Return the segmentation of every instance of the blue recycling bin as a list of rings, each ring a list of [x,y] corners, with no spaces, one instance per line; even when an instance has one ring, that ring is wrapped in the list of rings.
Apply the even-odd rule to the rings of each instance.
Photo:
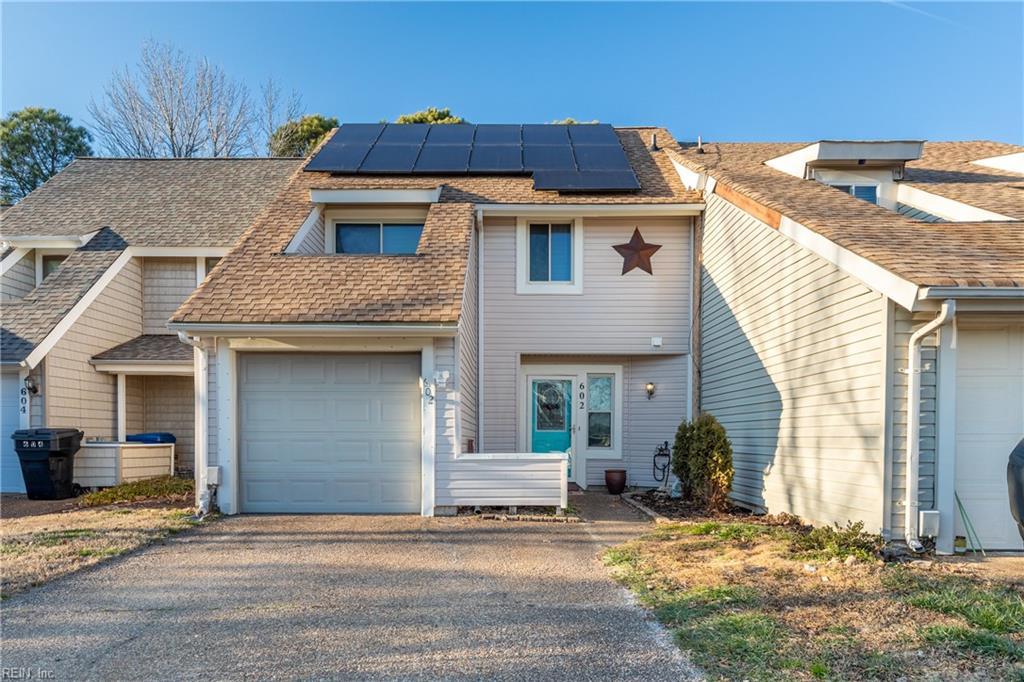
[[[149,444],[153,444],[176,443],[176,439],[173,434],[165,432],[151,432],[149,433],[132,434],[126,436],[126,441],[129,442]]]

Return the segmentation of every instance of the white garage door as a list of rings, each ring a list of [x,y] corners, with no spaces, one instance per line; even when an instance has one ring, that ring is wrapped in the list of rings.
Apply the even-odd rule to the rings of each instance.
[[[985,330],[962,329],[958,335],[957,368],[956,471],[955,488],[985,549],[1024,549],[1024,545],[1009,510],[1006,471],[1009,453],[1024,434],[1024,325],[1014,324]],[[957,512],[956,535],[965,536],[962,520]]]
[[[329,513],[416,513],[420,511],[421,471],[421,404],[419,391],[420,355],[390,354],[273,354],[241,354],[239,365],[239,461],[241,484],[240,504],[242,512]]]
[[[13,446],[12,433],[19,428],[20,420],[19,411],[20,389],[20,380],[17,372],[4,372],[0,377],[0,489],[4,492],[25,492],[24,483],[18,458]]]

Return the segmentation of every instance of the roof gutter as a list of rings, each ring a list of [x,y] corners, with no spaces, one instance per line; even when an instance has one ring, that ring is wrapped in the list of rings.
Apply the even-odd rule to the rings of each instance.
[[[561,216],[588,217],[619,216],[687,216],[700,214],[706,205],[702,202],[694,203],[672,203],[650,204],[639,203],[619,204],[491,204],[480,203],[476,206],[486,216]]]
[[[423,324],[355,323],[199,323],[179,322],[168,324],[170,330],[191,335],[216,336],[302,336],[310,337],[325,336],[391,336],[452,337],[457,334],[458,323]]]
[[[908,386],[906,408],[907,419],[905,479],[905,539],[909,548],[917,554],[925,550],[918,536],[920,433],[920,410],[921,364],[920,345],[924,338],[952,320],[956,313],[956,300],[948,299],[943,302],[938,316],[912,334],[908,343],[908,362],[906,370],[908,377]]]
[[[919,299],[923,300],[932,299],[1024,299],[1024,287],[923,287],[919,293]]]

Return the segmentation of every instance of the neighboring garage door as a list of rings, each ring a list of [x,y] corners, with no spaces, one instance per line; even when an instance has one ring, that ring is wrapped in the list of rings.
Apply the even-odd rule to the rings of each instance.
[[[1009,510],[1006,472],[1009,453],[1024,434],[1024,325],[1014,324],[988,329],[961,329],[958,335],[956,410],[956,469],[955,488],[985,549],[1024,549],[1024,545]],[[956,513],[956,535],[966,536],[959,513]]]
[[[20,420],[19,410],[20,390],[20,379],[17,372],[5,372],[0,375],[0,491],[5,492],[25,492],[24,483],[18,458],[13,446],[12,433],[19,428]]]
[[[240,354],[239,366],[239,461],[241,484],[240,506],[242,512],[323,513],[416,513],[420,512],[421,470],[421,404],[419,390],[420,356],[404,354],[262,354]]]

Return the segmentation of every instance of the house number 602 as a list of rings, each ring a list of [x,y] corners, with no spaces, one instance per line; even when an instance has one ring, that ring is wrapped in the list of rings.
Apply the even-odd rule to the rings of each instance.
[[[579,396],[579,409],[585,409],[586,387],[586,383],[581,383],[579,389],[578,398]]]

